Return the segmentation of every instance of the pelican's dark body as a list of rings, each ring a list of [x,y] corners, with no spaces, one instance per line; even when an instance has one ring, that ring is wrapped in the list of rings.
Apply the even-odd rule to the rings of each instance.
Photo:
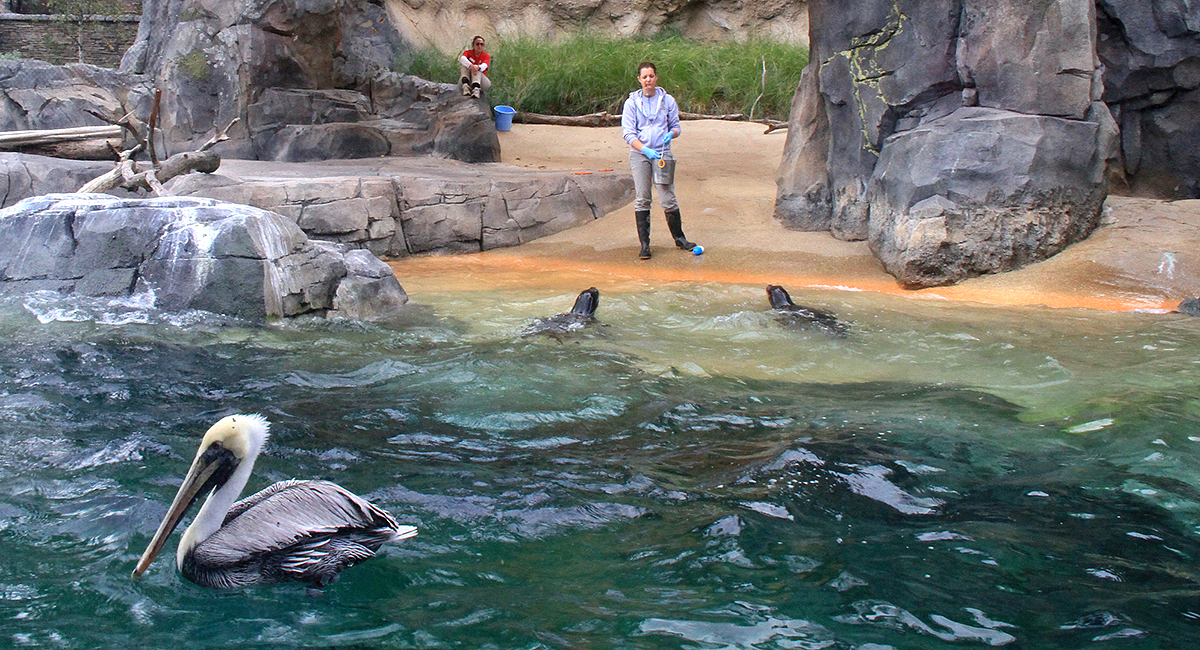
[[[598,306],[599,292],[594,286],[579,294],[571,311],[546,318],[537,319],[524,331],[523,336],[529,336],[539,334],[560,335],[580,330],[595,321],[595,313]]]
[[[795,304],[789,294],[783,287],[776,285],[768,285],[766,289],[771,306],[778,314],[778,320],[785,325],[795,327],[816,328],[824,331],[832,336],[843,337],[847,335],[850,327],[847,323],[839,320],[835,315],[819,309]]]
[[[294,480],[277,483],[235,504],[226,516],[220,529],[185,556],[180,569],[184,577],[199,585],[216,588],[225,588],[290,581],[300,581],[322,587],[334,581],[341,571],[375,555],[381,546],[396,536],[398,525],[389,514],[332,482]],[[293,521],[299,518],[308,520],[307,531],[292,530],[272,524],[274,520],[284,519]]]
[[[375,555],[384,543],[415,536],[416,527],[399,525],[388,513],[334,483],[317,480],[295,480],[279,482],[247,498],[238,500],[269,433],[269,423],[261,415],[233,415],[220,420],[206,432],[195,458],[172,503],[131,575],[136,579],[146,571],[186,513],[202,497],[205,502],[182,535],[176,555],[177,566],[185,578],[205,587],[228,588],[296,580],[322,587],[335,580],[343,570]]]

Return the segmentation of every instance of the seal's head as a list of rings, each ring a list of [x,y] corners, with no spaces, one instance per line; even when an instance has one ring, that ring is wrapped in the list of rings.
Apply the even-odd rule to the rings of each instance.
[[[772,308],[788,310],[795,306],[789,294],[783,287],[776,285],[769,285],[765,288]]]
[[[597,288],[592,287],[580,293],[576,300],[570,313],[593,318],[598,305],[599,295]]]

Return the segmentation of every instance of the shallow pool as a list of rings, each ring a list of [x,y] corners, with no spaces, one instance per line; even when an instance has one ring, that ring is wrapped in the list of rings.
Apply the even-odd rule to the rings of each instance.
[[[26,298],[0,303],[0,647],[695,648],[1156,648],[1192,648],[1200,628],[1200,320],[1175,315],[995,308],[866,293],[792,290],[795,300],[837,313],[853,327],[845,339],[783,325],[770,313],[762,286],[680,283],[602,291],[597,324],[573,336],[520,336],[530,319],[569,309],[578,289],[515,287],[482,291],[416,291],[402,318],[386,326],[310,320],[259,328],[202,314],[162,315],[139,305]],[[141,582],[128,575],[172,497],[204,430],[221,416],[238,411],[264,413],[274,432],[248,489],[293,477],[330,479],[370,498],[421,534],[350,570],[323,592],[290,585],[213,592],[183,581],[172,564],[178,533]]]

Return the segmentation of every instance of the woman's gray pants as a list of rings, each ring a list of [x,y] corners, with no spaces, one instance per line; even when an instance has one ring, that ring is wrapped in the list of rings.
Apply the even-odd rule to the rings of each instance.
[[[635,194],[634,211],[650,211],[652,203],[652,187],[657,187],[659,195],[660,203],[665,211],[678,209],[677,199],[674,192],[674,183],[668,184],[655,184],[653,178],[653,165],[657,162],[648,158],[641,152],[631,149],[629,156],[630,167],[635,186]],[[673,159],[668,150],[665,157],[669,159]]]

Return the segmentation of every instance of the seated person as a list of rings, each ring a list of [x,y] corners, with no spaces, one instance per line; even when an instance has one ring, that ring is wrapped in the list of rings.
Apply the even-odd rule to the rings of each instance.
[[[474,36],[471,49],[465,50],[460,57],[459,61],[461,66],[460,83],[462,92],[464,96],[480,97],[481,90],[485,91],[489,89],[491,85],[487,75],[487,71],[490,65],[490,55],[483,50],[485,42],[482,36]]]

